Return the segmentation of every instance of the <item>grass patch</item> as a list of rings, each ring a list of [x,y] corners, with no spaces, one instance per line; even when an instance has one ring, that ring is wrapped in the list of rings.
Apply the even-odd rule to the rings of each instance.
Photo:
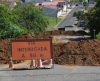
[[[96,35],[97,38],[100,38],[100,31],[99,34]]]
[[[55,17],[51,17],[47,16],[46,17],[49,23],[48,26],[48,28],[52,28],[58,24],[58,23],[61,19]]]

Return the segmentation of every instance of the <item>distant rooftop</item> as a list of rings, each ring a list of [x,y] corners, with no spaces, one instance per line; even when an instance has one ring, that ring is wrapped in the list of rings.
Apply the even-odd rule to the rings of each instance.
[[[36,3],[40,3],[47,2],[53,2],[58,1],[56,2],[61,1],[65,1],[63,0],[23,0],[27,2],[32,1]]]
[[[15,1],[19,1],[17,0],[0,0],[2,2],[6,2]]]
[[[39,5],[41,4],[43,6],[58,6],[56,5],[60,2],[64,2],[64,0],[52,0],[54,1],[47,0],[49,1],[40,0],[40,3],[39,0],[36,1],[38,2],[35,2],[37,7]]]

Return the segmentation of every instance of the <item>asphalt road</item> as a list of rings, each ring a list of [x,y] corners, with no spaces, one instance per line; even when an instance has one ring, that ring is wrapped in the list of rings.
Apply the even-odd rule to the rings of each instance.
[[[67,15],[66,16],[62,22],[58,24],[57,28],[58,27],[62,27],[60,28],[70,25],[74,25],[75,24],[77,19],[75,18],[77,17],[73,17],[73,13],[84,9],[85,8],[81,5],[77,6],[74,6],[76,7],[72,8],[71,12]],[[65,27],[70,29],[66,29],[69,30],[76,30],[77,27]],[[80,29],[79,28],[79,30],[80,30]]]
[[[48,69],[32,70],[17,70],[13,71],[9,70],[8,71],[4,70],[0,70],[0,81],[100,81],[100,67],[98,66],[99,67],[95,66],[67,66],[55,65],[53,69]]]
[[[59,23],[57,27],[62,27],[70,25],[74,25],[77,19],[74,17],[73,18],[73,13],[84,9],[83,5],[81,4],[79,4],[79,5],[73,8],[72,8],[71,12],[67,15],[66,16],[64,20],[60,23]],[[91,8],[95,5],[93,4],[89,4],[89,7],[87,8]],[[70,28],[73,30],[75,30],[75,26],[74,28]],[[80,30],[80,29],[79,28],[79,30]]]
[[[77,19],[74,17],[73,18],[73,14],[77,9],[77,7],[75,7],[75,9],[74,7],[68,15],[67,14],[64,20],[59,24],[58,25],[57,27],[63,27],[69,25],[73,25],[75,20]]]

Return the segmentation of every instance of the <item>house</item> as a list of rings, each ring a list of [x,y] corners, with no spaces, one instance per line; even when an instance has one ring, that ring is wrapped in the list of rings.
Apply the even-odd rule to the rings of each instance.
[[[43,7],[43,11],[46,16],[53,16],[58,17],[62,15],[62,13],[67,11],[67,7],[64,0],[51,0],[53,1],[49,0],[36,0],[35,5],[38,6],[42,6]]]
[[[0,0],[0,2],[15,2],[17,0]]]
[[[63,0],[22,0],[22,2],[26,3],[30,2],[34,2],[35,6],[41,6],[43,10],[44,15],[49,16],[59,17],[65,10],[66,13],[67,9],[67,6],[66,8],[65,1]]]
[[[45,2],[52,2],[54,0],[20,0],[25,3],[30,2],[40,3]]]
[[[36,0],[35,3],[36,7],[37,6],[41,4],[43,6],[56,6],[60,3],[65,2],[64,0]]]
[[[94,4],[95,0],[88,0],[89,4]]]
[[[5,2],[10,4],[11,7],[13,7],[17,5],[16,2],[17,1],[19,0],[0,0],[1,3],[5,3]]]

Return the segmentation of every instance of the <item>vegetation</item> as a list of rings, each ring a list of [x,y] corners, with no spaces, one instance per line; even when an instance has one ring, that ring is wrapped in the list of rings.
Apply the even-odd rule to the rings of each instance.
[[[78,21],[77,25],[85,28],[85,30],[88,22],[87,16],[88,18],[87,14],[88,13],[83,11],[79,11],[77,12],[76,12],[72,15],[75,16],[78,20]]]
[[[17,5],[13,10],[16,16],[17,13],[16,21],[17,19],[17,22],[14,22],[25,28],[29,31],[27,32],[31,32],[35,34],[41,31],[44,31],[47,27],[48,23],[47,19],[43,16],[42,11],[43,10],[39,7],[35,7],[34,5],[30,4],[25,4],[21,5]]]
[[[55,26],[60,20],[59,18],[46,16],[46,17],[48,21],[48,28],[51,28]]]
[[[22,32],[21,28],[20,28],[15,24],[12,22],[13,16],[12,11],[10,9],[9,5],[5,4],[7,5],[2,4],[1,6],[0,4],[0,37],[7,38],[7,37],[11,37],[12,36],[13,37],[16,33],[16,35]],[[18,32],[17,33],[17,31],[18,31]]]
[[[85,11],[77,11],[79,12],[74,12],[73,16],[74,16],[79,20],[84,20],[85,16],[86,16],[84,12]]]
[[[100,38],[100,31],[99,34],[96,35],[97,38]]]
[[[91,33],[92,37],[93,35],[93,30],[95,29],[96,30],[96,34],[98,34],[100,31],[100,0],[97,0],[97,2],[94,8],[88,11],[88,28],[90,29]]]
[[[3,52],[2,48],[0,46],[0,52]]]
[[[48,25],[48,21],[47,18],[44,17],[42,13],[42,9],[39,7],[35,7],[34,5],[30,4],[19,4],[12,9],[9,5],[1,4],[0,7],[0,37],[4,38],[15,37],[18,35],[23,34],[29,32],[33,34],[35,34],[42,31],[46,31],[44,30],[46,29]]]
[[[86,10],[88,6],[88,1],[87,0],[83,0],[83,5]]]
[[[93,38],[94,36],[94,31],[96,34],[98,38],[100,35],[99,36],[100,28],[100,0],[97,0],[97,2],[94,8],[93,8],[89,10],[88,11],[88,12],[81,11],[77,12],[74,13],[74,17],[75,15],[79,21],[82,20],[86,23],[84,24],[87,24],[87,28],[90,29],[90,33]]]

